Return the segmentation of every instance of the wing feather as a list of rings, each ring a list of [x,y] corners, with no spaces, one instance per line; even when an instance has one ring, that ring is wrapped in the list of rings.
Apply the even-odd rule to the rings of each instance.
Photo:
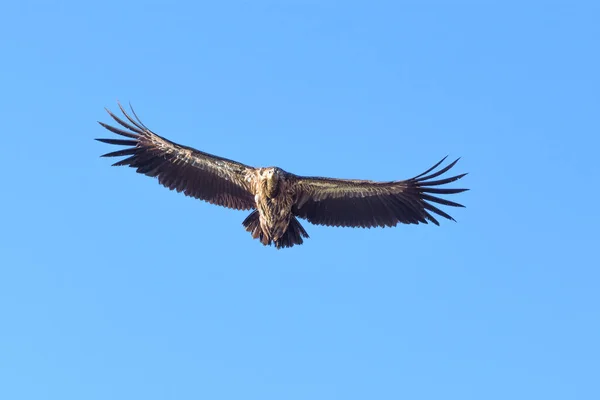
[[[123,149],[104,154],[103,157],[131,156],[112,164],[116,166],[129,166],[136,169],[138,173],[157,178],[160,184],[172,190],[218,205],[234,209],[247,210],[254,208],[254,197],[245,176],[254,169],[243,164],[196,150],[192,148],[174,143],[154,133],[143,124],[132,109],[132,118],[119,103],[119,107],[127,121],[120,118],[107,109],[108,113],[120,127],[112,126],[99,121],[101,126],[114,133],[129,138],[128,140],[118,139],[95,139],[101,142],[113,145],[130,146]]]
[[[439,222],[433,215],[437,215],[449,220],[454,220],[450,215],[432,204],[436,203],[452,207],[465,207],[461,204],[436,196],[461,193],[469,189],[431,187],[443,185],[459,180],[467,174],[462,174],[433,181],[455,166],[459,159],[438,170],[435,170],[445,161],[445,157],[428,170],[410,179],[390,182],[379,182],[364,180],[352,180],[315,177],[303,177],[292,175],[296,189],[294,206],[292,210],[295,215],[315,224],[334,226],[359,227],[394,226],[400,223],[406,224],[433,223],[439,226]]]

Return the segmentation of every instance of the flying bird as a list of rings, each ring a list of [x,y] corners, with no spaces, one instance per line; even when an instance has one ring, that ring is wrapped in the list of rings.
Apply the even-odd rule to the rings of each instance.
[[[441,187],[464,177],[466,173],[439,179],[457,163],[458,159],[436,171],[446,157],[424,172],[410,179],[384,182],[361,180],[298,176],[277,167],[257,168],[178,144],[156,134],[143,124],[133,109],[130,116],[119,103],[118,105],[126,120],[120,118],[107,109],[108,113],[120,127],[112,126],[99,121],[104,128],[128,139],[95,139],[101,142],[127,147],[101,156],[110,157],[128,156],[112,166],[128,166],[136,169],[138,173],[157,178],[160,184],[170,189],[213,204],[239,210],[253,210],[242,223],[248,232],[265,246],[274,244],[277,249],[301,244],[309,236],[298,220],[300,218],[314,224],[341,227],[391,227],[399,224],[439,223],[436,216],[455,221],[451,216],[437,207],[434,203],[454,207],[465,207],[461,204],[436,196],[461,193],[469,189]]]

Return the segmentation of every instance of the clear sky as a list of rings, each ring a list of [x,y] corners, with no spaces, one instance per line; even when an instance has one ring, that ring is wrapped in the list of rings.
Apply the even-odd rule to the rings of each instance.
[[[110,1],[6,2],[0,7],[1,222],[0,237],[0,399],[149,399],[446,399],[600,399],[600,336],[598,166],[600,91],[599,2],[504,1],[490,2],[223,1],[155,2]],[[445,155],[462,158],[455,171],[471,173],[458,184],[472,189],[453,198],[468,207],[450,210],[458,222],[368,230],[319,227],[303,223],[311,237],[304,245],[280,251],[260,245],[240,226],[247,213],[220,208],[171,192],[128,168],[110,168],[110,160],[98,158],[112,147],[92,140],[108,134],[95,121],[110,122],[102,107],[116,108],[116,100],[131,102],[144,122],[158,133],[180,143],[256,166],[276,165],[296,174],[384,180],[403,179],[421,173]]]

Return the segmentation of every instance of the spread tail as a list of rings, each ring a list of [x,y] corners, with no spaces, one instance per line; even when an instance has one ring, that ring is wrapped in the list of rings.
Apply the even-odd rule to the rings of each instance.
[[[291,217],[288,227],[286,231],[279,240],[275,241],[271,240],[268,235],[263,232],[260,225],[260,217],[258,211],[254,210],[242,223],[246,231],[250,232],[254,239],[259,239],[264,246],[274,244],[278,249],[282,248],[291,247],[295,245],[299,245],[303,243],[303,238],[309,238],[309,236],[295,216]]]

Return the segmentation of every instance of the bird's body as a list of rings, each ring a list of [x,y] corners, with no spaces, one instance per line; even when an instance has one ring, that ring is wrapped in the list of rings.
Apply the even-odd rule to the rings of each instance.
[[[294,194],[292,188],[289,186],[283,171],[275,167],[263,168],[256,169],[253,179],[251,180],[259,222],[260,229],[255,232],[265,245],[270,241],[278,243],[287,230],[292,215],[291,211]]]
[[[432,180],[452,168],[458,160],[433,173],[444,159],[422,174],[408,180],[385,182],[296,176],[277,167],[255,168],[172,142],[154,133],[145,126],[133,112],[135,120],[119,105],[128,122],[124,121],[107,110],[111,116],[123,129],[100,123],[104,128],[130,139],[96,139],[105,143],[131,147],[103,155],[108,157],[119,156],[130,156],[112,165],[127,165],[136,169],[140,173],[157,178],[162,185],[185,194],[217,205],[240,210],[253,210],[243,223],[246,230],[264,245],[274,244],[277,248],[290,247],[301,243],[309,236],[296,218],[305,218],[311,223],[323,225],[357,227],[394,226],[399,223],[414,224],[431,222],[439,224],[431,213],[453,220],[450,216],[430,202],[456,207],[463,205],[432,195],[460,193],[468,189],[441,188],[437,187],[462,178],[465,174],[438,180]]]

